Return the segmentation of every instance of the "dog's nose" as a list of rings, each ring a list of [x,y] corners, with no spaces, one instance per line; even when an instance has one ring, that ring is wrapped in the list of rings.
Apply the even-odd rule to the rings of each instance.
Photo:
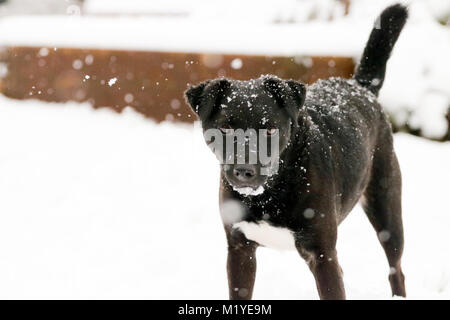
[[[244,165],[234,166],[233,172],[234,176],[240,181],[247,182],[253,179],[256,175],[256,171],[254,167],[252,166]]]

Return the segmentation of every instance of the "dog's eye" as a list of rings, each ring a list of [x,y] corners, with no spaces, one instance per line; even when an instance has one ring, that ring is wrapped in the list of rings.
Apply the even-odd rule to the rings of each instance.
[[[228,135],[233,134],[234,130],[229,126],[227,125],[225,125],[219,128],[222,133],[223,134]]]
[[[277,133],[278,129],[276,128],[267,128],[265,132],[266,136],[276,135],[275,134]]]

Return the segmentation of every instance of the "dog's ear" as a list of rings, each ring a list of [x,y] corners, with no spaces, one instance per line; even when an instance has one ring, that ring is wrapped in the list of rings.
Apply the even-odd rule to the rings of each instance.
[[[230,81],[227,79],[217,79],[215,80],[209,80],[201,83],[195,86],[190,87],[185,93],[186,100],[193,110],[200,118],[201,120],[205,120],[213,114],[214,110],[217,110],[219,104],[225,93],[230,86]]]
[[[302,83],[298,81],[292,80],[287,80],[286,82],[292,91],[293,95],[296,100],[298,104],[298,108],[304,107],[303,106],[305,101],[306,93],[306,86]]]
[[[268,91],[272,94],[277,101],[280,106],[285,109],[285,110],[292,119],[294,125],[298,127],[298,116],[303,105],[305,100],[306,94],[306,86],[300,82],[293,80],[283,80],[279,78],[275,77],[268,77],[263,81],[264,85]]]
[[[200,99],[206,86],[210,81],[209,80],[204,82],[203,82],[195,86],[191,86],[185,91],[185,95],[186,101],[197,115],[199,111],[199,109]]]

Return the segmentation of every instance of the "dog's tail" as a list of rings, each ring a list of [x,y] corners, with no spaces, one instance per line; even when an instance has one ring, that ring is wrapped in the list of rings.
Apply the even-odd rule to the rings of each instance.
[[[372,31],[363,53],[360,63],[355,73],[354,77],[358,83],[372,92],[377,95],[382,86],[385,75],[387,61],[403,27],[408,17],[408,12],[406,7],[400,4],[395,4],[385,9],[378,18]]]

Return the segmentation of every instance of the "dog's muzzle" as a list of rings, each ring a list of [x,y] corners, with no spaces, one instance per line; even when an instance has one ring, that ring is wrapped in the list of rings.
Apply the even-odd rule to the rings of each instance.
[[[267,176],[261,174],[261,166],[257,165],[245,164],[238,164],[234,165],[225,165],[224,168],[225,177],[234,190],[244,195],[254,195],[261,194],[264,189],[264,185],[267,179]]]
[[[250,183],[256,178],[257,170],[254,165],[249,165],[245,164],[243,165],[235,165],[233,169],[233,175],[235,179],[244,183]]]

